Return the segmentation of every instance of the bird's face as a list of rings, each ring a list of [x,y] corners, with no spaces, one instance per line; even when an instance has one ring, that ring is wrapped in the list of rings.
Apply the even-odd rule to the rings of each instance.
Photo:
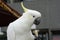
[[[25,13],[32,15],[30,16],[33,17],[34,21],[34,24],[38,25],[39,23],[40,25],[41,13],[40,12],[33,10],[29,10]]]
[[[23,9],[26,14],[29,14],[29,17],[34,19],[34,24],[38,25],[40,23],[41,13],[37,11],[28,9],[25,7],[24,6],[22,1],[21,4],[21,5]]]

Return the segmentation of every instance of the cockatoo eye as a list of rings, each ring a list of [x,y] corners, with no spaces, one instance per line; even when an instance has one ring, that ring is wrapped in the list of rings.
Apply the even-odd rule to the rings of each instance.
[[[33,17],[35,17],[34,15]]]

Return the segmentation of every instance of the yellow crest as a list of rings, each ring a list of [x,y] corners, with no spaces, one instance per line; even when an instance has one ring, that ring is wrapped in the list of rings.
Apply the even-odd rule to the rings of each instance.
[[[24,8],[23,2],[21,2],[21,5],[25,13],[28,9],[25,7]]]
[[[29,10],[23,5],[23,2],[21,2],[21,5],[25,13],[26,12]],[[32,17],[30,14],[29,16],[30,20]]]

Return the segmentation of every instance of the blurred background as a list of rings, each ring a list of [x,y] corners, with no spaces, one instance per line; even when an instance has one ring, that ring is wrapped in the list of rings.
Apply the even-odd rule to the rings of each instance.
[[[39,40],[60,40],[60,0],[24,0],[24,4],[26,7],[30,9],[36,10],[42,13],[41,14],[42,14],[41,23],[36,28],[35,30],[39,30],[38,35],[40,36],[37,39]],[[5,6],[4,7],[0,7],[0,13],[2,13],[0,14],[2,16],[0,17],[0,31],[4,33],[5,34],[0,36],[0,38],[1,40],[8,40],[6,39],[7,37],[6,37],[6,30],[7,30],[7,28],[10,22],[14,21],[15,20],[18,18],[15,15],[13,15],[13,13],[8,10],[8,9],[6,9],[7,11],[5,11],[5,8],[4,8]],[[21,5],[20,5],[20,0],[4,0],[3,4],[5,2],[6,4],[5,5],[9,5],[7,7],[9,6],[9,8],[12,10],[14,9],[14,11],[12,11],[16,13],[18,12],[18,14],[17,15],[19,14],[22,15],[23,12],[23,9],[21,8]],[[2,4],[1,4],[2,5]],[[11,7],[11,8],[10,7]],[[9,12],[8,11],[9,11]],[[6,14],[7,13],[7,14]],[[8,20],[8,21],[7,21]]]

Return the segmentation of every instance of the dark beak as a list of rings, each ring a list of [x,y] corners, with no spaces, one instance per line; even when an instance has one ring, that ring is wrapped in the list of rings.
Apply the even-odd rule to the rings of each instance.
[[[35,19],[34,23],[35,25],[39,25],[41,20],[39,19],[41,18],[36,18],[38,19]]]

